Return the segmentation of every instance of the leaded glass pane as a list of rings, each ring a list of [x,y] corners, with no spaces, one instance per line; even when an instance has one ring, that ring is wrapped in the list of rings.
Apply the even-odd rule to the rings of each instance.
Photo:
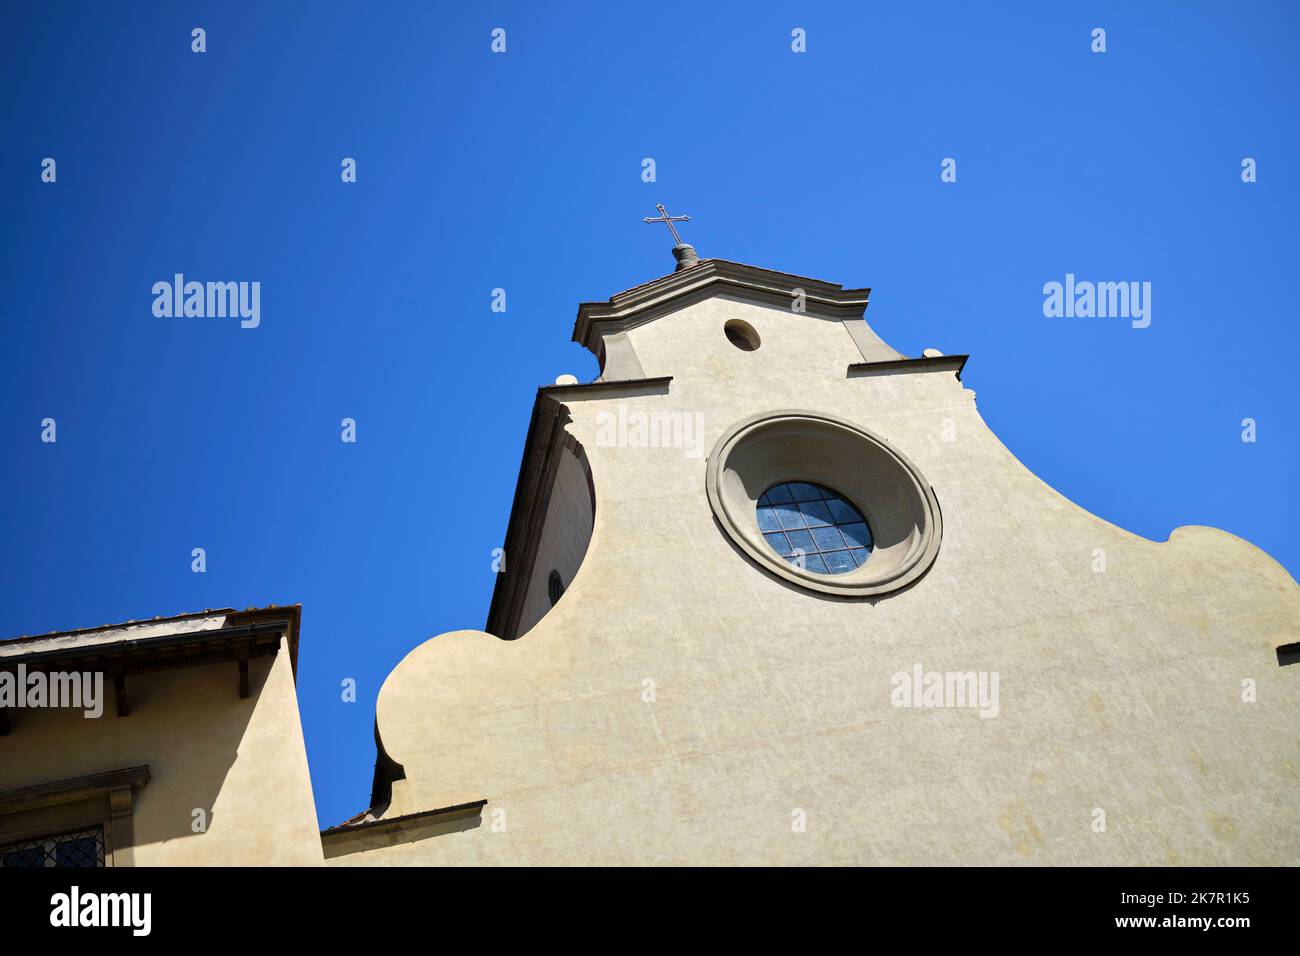
[[[817,553],[804,555],[804,569],[817,573],[828,573],[823,556]]]
[[[840,530],[851,547],[859,547],[870,548],[872,544],[872,538],[868,526],[863,522],[855,522],[840,526]]]
[[[801,564],[807,570],[823,574],[838,574],[853,571],[866,561],[873,546],[873,538],[865,517],[852,503],[833,490],[810,482],[787,482],[772,486],[760,497],[757,508],[757,519],[760,530],[775,553],[791,564]]]
[[[792,506],[780,506],[774,509],[782,528],[788,530],[793,529],[797,529],[805,527],[804,517],[798,509]]]
[[[843,536],[835,527],[822,527],[811,530],[816,546],[823,553],[847,548]]]
[[[792,550],[787,540],[786,535],[779,533],[771,533],[763,535],[769,544],[778,555],[785,556],[791,554]]]
[[[757,509],[759,529],[764,532],[770,532],[782,530],[774,508],[761,506]]]
[[[803,513],[807,527],[832,524],[834,520],[825,502],[820,500],[799,503],[799,509]]]
[[[842,573],[853,570],[857,567],[848,549],[826,553],[822,555],[831,573]]]
[[[101,867],[105,865],[104,835],[101,826],[87,830],[46,837],[35,840],[0,847],[0,868],[51,867]]]

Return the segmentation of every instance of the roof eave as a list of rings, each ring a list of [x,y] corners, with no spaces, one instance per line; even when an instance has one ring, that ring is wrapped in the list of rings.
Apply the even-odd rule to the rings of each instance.
[[[818,311],[842,314],[845,319],[861,317],[867,307],[870,288],[845,289],[838,284],[721,259],[705,259],[694,267],[669,274],[617,294],[605,302],[584,302],[579,305],[572,339],[599,356],[599,341],[596,333],[600,323],[617,323],[620,327],[635,324],[636,317],[651,310],[660,315],[675,300],[695,295],[715,285],[725,286],[728,291],[769,301],[788,300],[796,288],[802,290],[805,301]]]

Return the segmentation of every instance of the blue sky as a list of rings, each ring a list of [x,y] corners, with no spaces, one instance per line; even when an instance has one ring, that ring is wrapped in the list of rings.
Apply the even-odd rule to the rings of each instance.
[[[1,634],[11,636],[225,606],[303,603],[299,697],[322,827],[364,808],[369,792],[375,695],[387,672],[416,644],[443,631],[483,626],[535,388],[564,372],[591,379],[596,362],[569,338],[576,307],[671,271],[666,230],[640,223],[658,201],[693,217],[682,233],[701,253],[873,289],[868,320],[891,345],[912,356],[927,347],[972,355],[964,376],[990,426],[1026,465],[1081,506],[1156,541],[1181,524],[1213,525],[1250,539],[1297,573],[1295,490],[1300,483],[1294,378],[1300,70],[1295,3],[1052,4],[367,4],[5,3],[0,38],[0,274],[5,294],[0,405]],[[179,272],[192,279],[260,281],[262,323],[154,317],[152,285]],[[1151,327],[1135,330],[1125,319],[1045,318],[1043,283],[1078,279],[1151,282]],[[357,159],[358,182],[340,182],[341,158]],[[190,52],[193,27],[207,29],[207,53]],[[193,547],[207,549],[207,573],[190,572]],[[507,53],[490,53],[492,28],[506,29]],[[357,443],[340,442],[342,418],[357,420]],[[358,702],[339,700],[344,677],[357,679]],[[1107,30],[1107,52],[1090,52],[1092,28]],[[1242,158],[1257,160],[1258,182],[1241,182]],[[41,183],[42,158],[56,158],[57,182]],[[957,160],[957,182],[939,181],[944,157]],[[57,420],[57,444],[40,442],[45,417]],[[791,52],[793,28],[807,30],[807,53]],[[507,289],[507,312],[489,309],[496,287]],[[1245,417],[1257,420],[1258,441],[1241,442]],[[656,160],[657,183],[641,181],[643,158]]]

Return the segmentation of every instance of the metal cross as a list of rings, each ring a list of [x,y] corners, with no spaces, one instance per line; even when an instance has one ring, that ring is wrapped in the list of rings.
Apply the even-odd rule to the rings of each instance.
[[[670,216],[662,203],[657,203],[656,207],[662,214],[658,217],[644,217],[642,222],[649,223],[655,223],[662,222],[667,225],[677,246],[684,245],[673,223],[689,221],[690,216]]]

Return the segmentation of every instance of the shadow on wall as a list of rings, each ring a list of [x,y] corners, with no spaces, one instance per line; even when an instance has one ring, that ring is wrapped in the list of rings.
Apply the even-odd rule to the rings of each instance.
[[[568,414],[557,414],[545,442],[531,443],[521,475],[506,542],[507,571],[500,576],[485,630],[506,640],[517,639],[535,627],[573,584],[585,558],[592,538],[596,508],[593,476],[585,449],[564,427]]]
[[[267,656],[249,660],[249,697],[240,699],[236,662],[219,663],[127,676],[128,716],[117,717],[117,702],[111,679],[105,681],[102,716],[87,719],[81,710],[11,710],[10,735],[0,740],[0,791],[143,765],[150,767],[150,782],[136,794],[133,817],[135,847],[202,834],[222,825],[213,815],[226,778],[234,763],[275,658]],[[196,832],[196,820],[201,818],[202,830]]]

